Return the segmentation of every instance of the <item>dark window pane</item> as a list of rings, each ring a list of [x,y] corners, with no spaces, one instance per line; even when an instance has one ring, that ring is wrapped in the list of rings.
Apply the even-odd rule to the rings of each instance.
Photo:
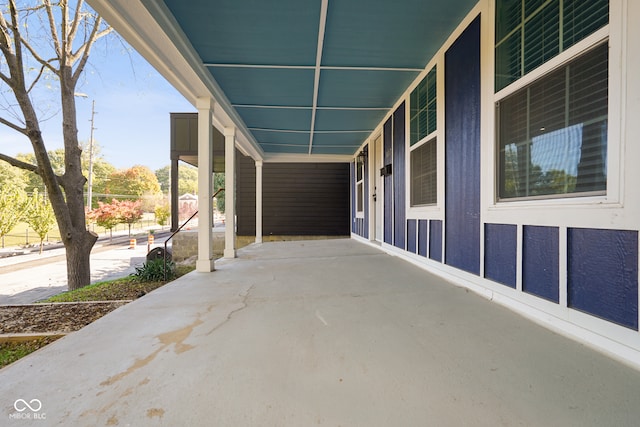
[[[496,0],[495,49],[495,92],[499,91],[601,28],[609,23],[609,0],[603,0]]]
[[[496,49],[495,65],[496,69],[495,83],[496,85],[495,91],[499,91],[521,77],[521,36],[520,32],[516,32],[500,44]]]
[[[496,8],[496,44],[498,43],[512,31],[521,24],[522,6],[522,0],[505,0],[497,2]]]
[[[564,50],[606,25],[609,20],[609,0],[594,0],[590,1],[578,0],[564,0],[563,5],[563,15],[564,19],[563,28],[563,36]]]
[[[525,23],[524,32],[525,47],[524,48],[524,72],[525,74],[536,68],[555,56],[560,52],[559,35],[559,0],[554,0],[532,17],[529,21]]]
[[[411,168],[410,188],[411,194],[411,206],[416,206],[433,204],[437,203],[437,143],[435,138],[426,142],[422,145],[412,151],[410,156]]]
[[[410,145],[414,145],[436,129],[436,69],[434,66],[425,77],[412,92],[410,96]]]
[[[499,128],[499,199],[601,191],[606,191],[606,175],[608,80],[608,48],[606,44],[594,49],[501,101],[498,106]]]

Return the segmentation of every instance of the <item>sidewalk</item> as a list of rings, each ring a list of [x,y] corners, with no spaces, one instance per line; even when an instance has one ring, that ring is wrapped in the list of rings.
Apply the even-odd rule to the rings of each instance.
[[[64,247],[49,248],[40,255],[37,250],[33,253],[0,258],[0,304],[29,304],[52,296],[67,290],[66,261]],[[147,251],[147,234],[131,235],[139,241],[134,250],[129,248],[129,242],[128,231],[115,234],[111,243],[109,237],[101,237],[92,250],[91,259],[91,283],[123,277],[135,272],[135,267],[140,266],[145,262]],[[168,230],[162,233],[156,232],[157,239],[152,247],[163,246],[165,240],[168,236]]]

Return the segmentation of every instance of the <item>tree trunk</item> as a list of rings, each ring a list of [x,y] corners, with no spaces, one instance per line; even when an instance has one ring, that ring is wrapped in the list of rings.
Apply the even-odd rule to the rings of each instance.
[[[70,240],[74,243],[68,244],[65,243],[67,267],[68,290],[78,289],[89,284],[91,272],[90,269],[90,256],[91,250],[98,237],[94,232],[84,230],[78,233]]]

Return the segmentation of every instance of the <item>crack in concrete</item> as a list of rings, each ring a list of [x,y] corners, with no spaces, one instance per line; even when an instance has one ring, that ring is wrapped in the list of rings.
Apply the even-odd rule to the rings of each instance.
[[[248,300],[251,292],[254,288],[256,284],[252,284],[248,289],[238,295],[240,297],[242,297],[241,306],[229,312],[224,320],[209,331],[204,335],[208,336],[215,332],[231,320],[234,315],[239,312],[247,308],[248,304]]]

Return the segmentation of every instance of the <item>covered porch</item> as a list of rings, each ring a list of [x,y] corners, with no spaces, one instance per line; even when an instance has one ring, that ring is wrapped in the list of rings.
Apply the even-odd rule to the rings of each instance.
[[[636,425],[639,415],[640,373],[598,352],[563,337],[485,299],[372,246],[350,239],[264,243],[239,249],[237,258],[218,261],[215,275],[194,272],[114,312],[2,370],[1,392],[5,416],[18,413],[11,405],[17,398],[41,400],[41,425],[76,425],[305,426],[474,425],[573,426]]]

